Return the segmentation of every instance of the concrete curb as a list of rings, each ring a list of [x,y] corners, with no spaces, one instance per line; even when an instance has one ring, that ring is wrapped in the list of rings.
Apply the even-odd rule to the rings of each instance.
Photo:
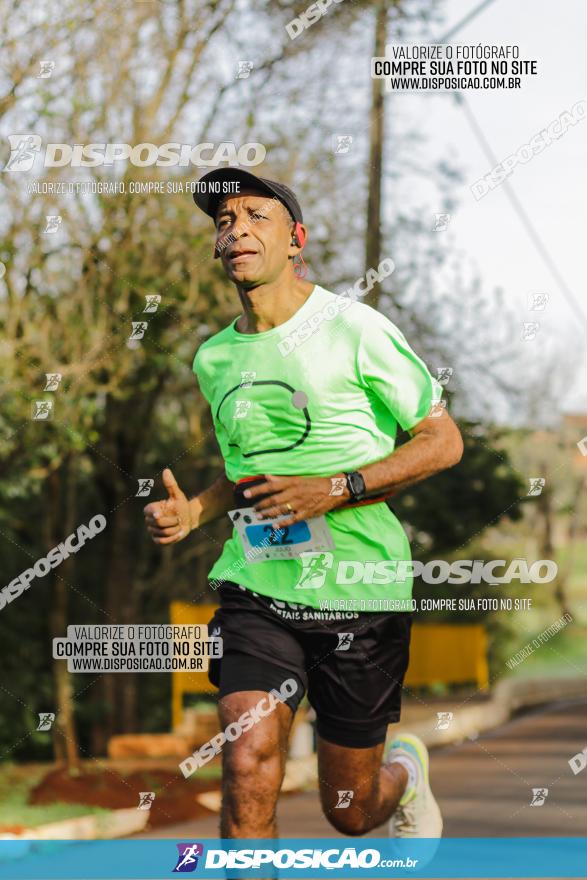
[[[476,738],[480,733],[499,726],[509,720],[518,709],[566,699],[587,697],[587,679],[571,678],[567,679],[506,679],[497,684],[490,699],[480,705],[467,706],[455,709],[447,730],[435,730],[437,719],[431,718],[425,721],[399,727],[398,731],[394,731],[394,735],[401,731],[413,733],[420,737],[428,748],[462,742],[469,738]]]
[[[0,840],[81,840],[110,839],[122,837],[144,830],[149,817],[149,811],[133,808],[113,810],[105,814],[93,814],[45,824],[30,828],[25,828],[20,834],[8,833],[0,833]]]

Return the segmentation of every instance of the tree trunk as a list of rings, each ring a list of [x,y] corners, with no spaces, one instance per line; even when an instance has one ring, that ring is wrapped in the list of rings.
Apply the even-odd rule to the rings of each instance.
[[[567,535],[567,558],[564,570],[559,572],[555,582],[555,597],[561,609],[562,614],[571,614],[569,607],[569,599],[567,591],[567,586],[574,567],[576,545],[578,530],[580,522],[579,515],[579,508],[581,499],[584,492],[586,480],[585,475],[581,475],[576,484],[569,521]]]
[[[111,625],[135,623],[135,601],[133,582],[135,560],[132,553],[132,533],[134,510],[127,502],[109,515],[110,555],[105,587],[105,609],[108,614],[106,624]],[[112,673],[104,677],[104,696],[106,704],[113,708],[105,720],[105,736],[109,738],[119,732],[136,732],[137,724],[136,675],[132,673]]]
[[[368,180],[367,222],[366,230],[365,270],[378,267],[381,260],[381,200],[384,139],[384,97],[385,87],[383,79],[373,78],[371,90],[371,104],[369,120],[369,136],[370,142]],[[373,55],[377,57],[384,57],[387,32],[387,0],[381,0],[377,3]],[[365,299],[372,307],[377,308],[380,296],[380,285],[376,283]]]
[[[542,521],[542,531],[540,545],[541,559],[554,559],[555,550],[553,541],[554,513],[552,503],[552,493],[549,470],[547,463],[543,462],[540,471],[546,481],[545,486],[538,499],[537,505]],[[568,613],[568,600],[565,587],[566,578],[562,577],[559,571],[553,585],[554,598],[558,605],[562,614]]]
[[[137,623],[138,605],[135,574],[136,558],[133,552],[133,540],[142,524],[142,508],[146,502],[132,503],[137,486],[134,474],[141,443],[144,439],[144,426],[149,423],[164,381],[161,376],[156,385],[137,400],[130,418],[127,401],[108,396],[106,407],[105,428],[101,446],[102,455],[95,458],[96,482],[106,508],[104,512],[108,519],[109,552],[104,579],[104,606],[107,616],[104,622],[108,625]],[[136,732],[138,728],[138,698],[136,673],[111,673],[103,676],[102,699],[109,710],[104,716],[100,730],[93,730],[92,737],[94,742],[102,742],[104,751],[108,738],[120,732]],[[140,376],[135,383],[140,386]]]
[[[69,770],[78,769],[80,762],[71,679],[65,660],[53,660],[53,673],[56,703],[56,718],[53,730],[54,755],[57,762],[65,762]],[[57,544],[61,538],[66,537],[76,529],[77,510],[74,467],[75,457],[71,455],[64,463],[60,472],[53,473],[49,478],[50,503],[52,515],[47,518],[45,544],[47,551]],[[50,616],[50,625],[52,638],[66,636],[68,618],[68,582],[73,582],[75,569],[75,557],[71,556],[62,562],[54,576],[53,585],[53,604]],[[65,509],[62,516],[60,509],[60,473],[63,474],[64,486],[62,496]]]

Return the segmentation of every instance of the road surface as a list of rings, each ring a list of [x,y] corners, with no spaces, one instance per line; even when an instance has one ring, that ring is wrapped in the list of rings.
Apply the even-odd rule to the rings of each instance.
[[[575,776],[567,761],[587,746],[587,700],[560,703],[541,708],[519,717],[473,741],[433,750],[431,754],[431,782],[444,817],[444,837],[587,836],[587,768]],[[341,837],[322,816],[316,791],[281,797],[278,812],[280,837]],[[202,839],[218,837],[218,816],[212,813],[209,818],[195,822],[185,822],[140,835],[142,837]],[[548,788],[548,794],[542,806],[530,806],[533,788]],[[386,827],[372,830],[368,836],[386,836]]]

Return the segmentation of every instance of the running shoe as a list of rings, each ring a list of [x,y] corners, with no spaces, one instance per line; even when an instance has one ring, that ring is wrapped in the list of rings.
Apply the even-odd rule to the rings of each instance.
[[[443,823],[440,810],[431,790],[429,782],[429,761],[428,750],[422,741],[412,733],[399,734],[391,743],[385,758],[385,763],[389,764],[400,758],[410,758],[415,766],[417,773],[415,784],[408,785],[389,823],[389,837],[408,838],[441,838]]]

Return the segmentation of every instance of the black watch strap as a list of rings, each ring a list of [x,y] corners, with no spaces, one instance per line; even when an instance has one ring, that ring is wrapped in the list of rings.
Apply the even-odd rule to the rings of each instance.
[[[366,488],[364,479],[361,473],[357,471],[345,473],[346,482],[351,496],[351,501],[355,502],[362,501],[366,495]]]

